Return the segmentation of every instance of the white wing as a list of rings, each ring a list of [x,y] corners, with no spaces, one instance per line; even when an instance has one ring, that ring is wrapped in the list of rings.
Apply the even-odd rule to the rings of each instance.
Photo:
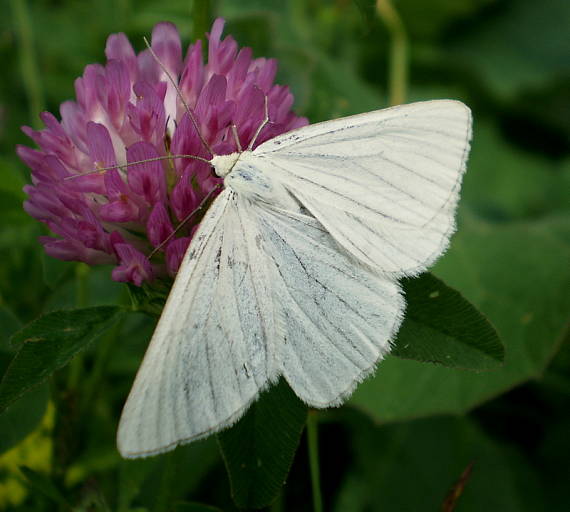
[[[413,275],[422,271],[444,251],[455,226],[454,215],[471,138],[471,118],[469,109],[459,101],[439,100],[406,105],[307,126],[267,141],[239,160],[245,160],[281,182],[310,212],[343,247],[362,262],[386,275]]]
[[[282,374],[300,398],[316,408],[339,404],[385,355],[401,321],[405,304],[395,277],[420,272],[444,250],[454,226],[453,217],[469,145],[471,122],[468,108],[455,101],[435,101],[399,107],[305,127],[276,138],[240,156],[238,165],[257,169],[266,179],[252,182],[252,175],[233,173],[236,185],[259,186],[257,193],[261,199],[264,187],[276,179],[314,216],[283,210],[226,189],[211,206],[188,250],[124,410],[118,433],[119,450],[124,457],[147,456],[172,449],[178,444],[204,437],[236,422],[263,388]]]
[[[259,204],[257,210],[260,230],[263,236],[269,271],[273,273],[272,285],[277,317],[281,319],[282,338],[278,345],[276,356],[281,372],[297,395],[310,406],[322,408],[337,405],[352,392],[356,385],[374,370],[376,364],[389,350],[391,341],[400,325],[404,309],[404,300],[395,279],[380,276],[354,260],[340,247],[314,218],[306,215],[276,209]]]
[[[186,254],[122,414],[118,435],[119,452],[125,457],[149,456],[172,449],[178,444],[201,438],[232,424],[242,415],[261,390],[278,376],[274,366],[274,328],[271,296],[264,268],[265,257],[258,246],[251,224],[242,216],[248,212],[237,204],[239,200],[231,190],[225,190],[209,209]]]

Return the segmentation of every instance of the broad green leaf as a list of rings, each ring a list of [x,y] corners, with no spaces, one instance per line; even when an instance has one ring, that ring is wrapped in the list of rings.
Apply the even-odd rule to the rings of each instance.
[[[566,397],[570,396],[570,330],[569,328],[563,341],[560,349],[550,364],[541,381],[541,383],[544,387],[561,394],[559,395],[562,397]]]
[[[504,358],[504,349],[494,329],[482,315],[458,292],[448,287],[440,280],[427,273],[417,278],[405,279],[403,283],[407,304],[404,322],[400,328],[396,342],[391,354],[402,358],[442,364],[445,366],[481,370],[498,367]]]
[[[354,462],[339,490],[334,512],[362,512],[374,510],[415,511],[442,511],[442,505],[450,490],[467,467],[473,462],[472,471],[457,502],[457,511],[472,512],[487,510],[506,512],[532,512],[545,509],[541,486],[540,476],[521,453],[507,443],[499,443],[486,436],[473,422],[462,418],[435,418],[412,421],[405,424],[376,426],[359,415],[352,419],[351,436]]]
[[[21,322],[11,310],[2,304],[0,302],[0,352],[10,352],[11,348],[9,345],[9,340],[13,333],[21,327]],[[2,368],[2,374],[4,369]]]
[[[570,17],[570,3],[566,0],[519,0],[512,2],[504,2],[504,7],[482,21],[477,28],[464,32],[464,36],[455,41],[448,49],[451,56],[468,63],[470,69],[480,77],[496,93],[505,98],[512,98],[524,89],[537,88],[553,80],[557,75],[563,76],[568,74],[570,67],[568,56],[570,49],[570,41],[567,35],[568,21]]]
[[[80,351],[109,327],[121,312],[120,308],[113,306],[102,306],[77,310],[53,312],[36,319],[13,336],[12,343],[20,348],[8,367],[0,384],[0,412],[19,398],[27,391],[39,385],[54,372],[65,365]]]
[[[16,445],[31,433],[38,425],[41,421],[46,411],[49,396],[48,385],[40,385],[39,387],[26,394],[19,400],[9,406],[0,413],[0,454],[4,453]]]
[[[570,252],[567,245],[553,233],[568,231],[568,224],[565,219],[496,226],[466,218],[454,239],[450,251],[436,268],[436,272],[482,311],[493,324],[505,346],[507,356],[503,367],[499,370],[479,374],[390,357],[380,364],[375,376],[361,384],[351,400],[352,404],[367,412],[380,421],[394,421],[440,413],[463,413],[477,405],[529,379],[539,377],[559,346],[567,328],[570,295],[568,291],[570,284]]]
[[[568,206],[567,190],[570,185],[570,164],[563,167],[562,163],[556,163],[543,156],[515,147],[502,138],[499,129],[487,121],[481,120],[475,123],[472,147],[462,191],[462,202],[487,219],[498,221],[527,219],[542,213]]]
[[[285,481],[299,442],[307,417],[307,407],[296,396],[282,378],[279,383],[262,394],[258,401],[253,404],[242,419],[234,427],[221,433],[218,437],[229,477],[234,501],[238,507],[258,509],[269,505],[278,495]]]
[[[48,397],[48,387],[44,385],[28,394],[10,406],[0,414],[0,454],[4,453],[17,444],[35,429],[42,419],[47,407]],[[4,306],[0,306],[0,348],[0,375],[4,374],[13,356],[13,348],[9,346],[8,341],[11,335],[21,327],[20,322],[11,311]]]

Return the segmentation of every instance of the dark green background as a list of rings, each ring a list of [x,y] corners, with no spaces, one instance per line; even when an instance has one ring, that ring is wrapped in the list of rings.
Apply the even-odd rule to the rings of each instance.
[[[438,98],[457,98],[471,106],[474,114],[474,139],[459,212],[459,229],[446,256],[436,266],[433,272],[475,304],[493,323],[506,346],[506,364],[499,370],[475,373],[388,357],[375,376],[359,387],[348,407],[320,414],[321,465],[325,510],[344,512],[440,510],[448,491],[470,463],[475,465],[455,510],[566,511],[570,419],[567,326],[570,290],[568,193],[570,189],[569,127],[570,117],[570,1],[561,0],[393,0],[408,31],[411,51],[408,101]],[[219,2],[104,0],[93,2],[56,0],[4,1],[0,21],[0,223],[0,368],[10,360],[9,334],[43,313],[58,309],[130,302],[125,287],[110,280],[110,268],[91,268],[47,259],[36,240],[43,228],[21,210],[22,186],[29,181],[29,172],[14,154],[15,143],[29,143],[18,127],[23,124],[38,126],[38,110],[57,112],[59,103],[74,96],[73,81],[89,62],[102,62],[105,39],[112,32],[125,31],[139,51],[156,21],[169,20],[177,24],[185,44],[204,34],[217,14],[227,18],[226,33],[254,49],[255,55],[279,58],[278,82],[290,85],[296,97],[296,110],[314,122],[387,106],[388,33],[369,0],[240,0]],[[70,385],[71,395],[51,392],[61,418],[72,418],[74,437],[66,437],[57,421],[53,441],[56,452],[65,443],[64,474],[53,475],[59,490],[51,490],[42,476],[10,472],[0,455],[0,508],[9,501],[11,492],[1,482],[16,477],[32,489],[17,510],[66,510],[58,491],[78,510],[172,510],[176,501],[199,501],[232,510],[229,485],[215,439],[193,444],[169,457],[159,457],[139,462],[121,462],[113,441],[120,411],[152,330],[153,321],[141,314],[127,317],[93,343],[78,363],[59,372],[50,384],[52,391]],[[0,450],[9,449],[37,426],[48,397],[46,386],[26,397],[0,416]],[[282,495],[272,510],[311,510],[310,482],[304,437]]]

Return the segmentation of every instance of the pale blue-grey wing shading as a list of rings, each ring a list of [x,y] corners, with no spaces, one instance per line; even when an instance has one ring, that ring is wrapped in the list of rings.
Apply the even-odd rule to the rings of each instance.
[[[323,227],[312,216],[260,206],[259,223],[265,243],[269,270],[274,276],[272,283],[276,314],[280,320],[281,340],[276,350],[281,372],[297,395],[310,406],[321,408],[340,404],[366,376],[373,372],[377,363],[388,351],[402,319],[405,305],[400,288],[396,280],[379,275],[353,258],[337,244]]]
[[[261,248],[255,241],[256,228],[248,221],[246,213],[233,192],[226,190],[215,201],[206,214],[184,258],[163,312],[136,378],[122,415],[118,433],[118,448],[123,457],[142,457],[167,451],[180,444],[205,437],[236,422],[270,380],[276,378],[273,349],[269,344],[274,338],[273,312]]]

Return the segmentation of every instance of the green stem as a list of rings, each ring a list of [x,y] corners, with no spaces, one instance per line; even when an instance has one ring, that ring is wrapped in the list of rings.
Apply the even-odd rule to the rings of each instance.
[[[105,369],[108,363],[117,339],[118,339],[124,323],[124,318],[120,318],[106,335],[98,342],[93,368],[84,385],[81,400],[80,417],[82,417],[86,410],[92,405],[98,391],[100,383],[104,374]]]
[[[119,26],[125,26],[129,18],[131,11],[131,4],[130,0],[119,0],[116,2],[117,10],[117,19]]]
[[[77,308],[84,308],[87,306],[88,298],[88,278],[90,270],[88,266],[82,262],[76,265],[76,298],[75,302]],[[68,389],[72,392],[77,389],[79,382],[83,372],[83,353],[78,353],[71,362],[68,375]]]
[[[314,512],[322,512],[323,508],[320,484],[320,473],[318,447],[318,438],[317,411],[313,410],[309,410],[307,421],[307,433],[308,449],[310,469],[312,489],[313,499],[313,508]]]
[[[171,501],[171,485],[175,472],[176,465],[175,458],[175,452],[171,451],[163,456],[164,464],[157,491],[157,497],[153,508],[153,512],[166,512],[169,508]]]
[[[407,92],[408,70],[408,39],[404,25],[400,16],[392,4],[391,0],[376,0],[376,8],[379,15],[385,24],[390,34],[389,76],[388,88],[390,105],[399,105],[406,101]]]
[[[19,40],[20,52],[20,65],[23,84],[28,98],[30,117],[33,121],[32,124],[37,128],[41,124],[38,117],[39,112],[45,110],[44,95],[41,85],[40,74],[38,69],[31,18],[26,0],[11,0],[15,31]]]
[[[76,267],[76,306],[79,308],[83,308],[87,307],[88,299],[88,279],[90,271],[90,267],[84,263],[78,263]]]
[[[194,0],[191,10],[192,28],[192,40],[204,39],[206,31],[208,33],[215,16],[216,8],[215,4],[218,3],[214,0]]]

